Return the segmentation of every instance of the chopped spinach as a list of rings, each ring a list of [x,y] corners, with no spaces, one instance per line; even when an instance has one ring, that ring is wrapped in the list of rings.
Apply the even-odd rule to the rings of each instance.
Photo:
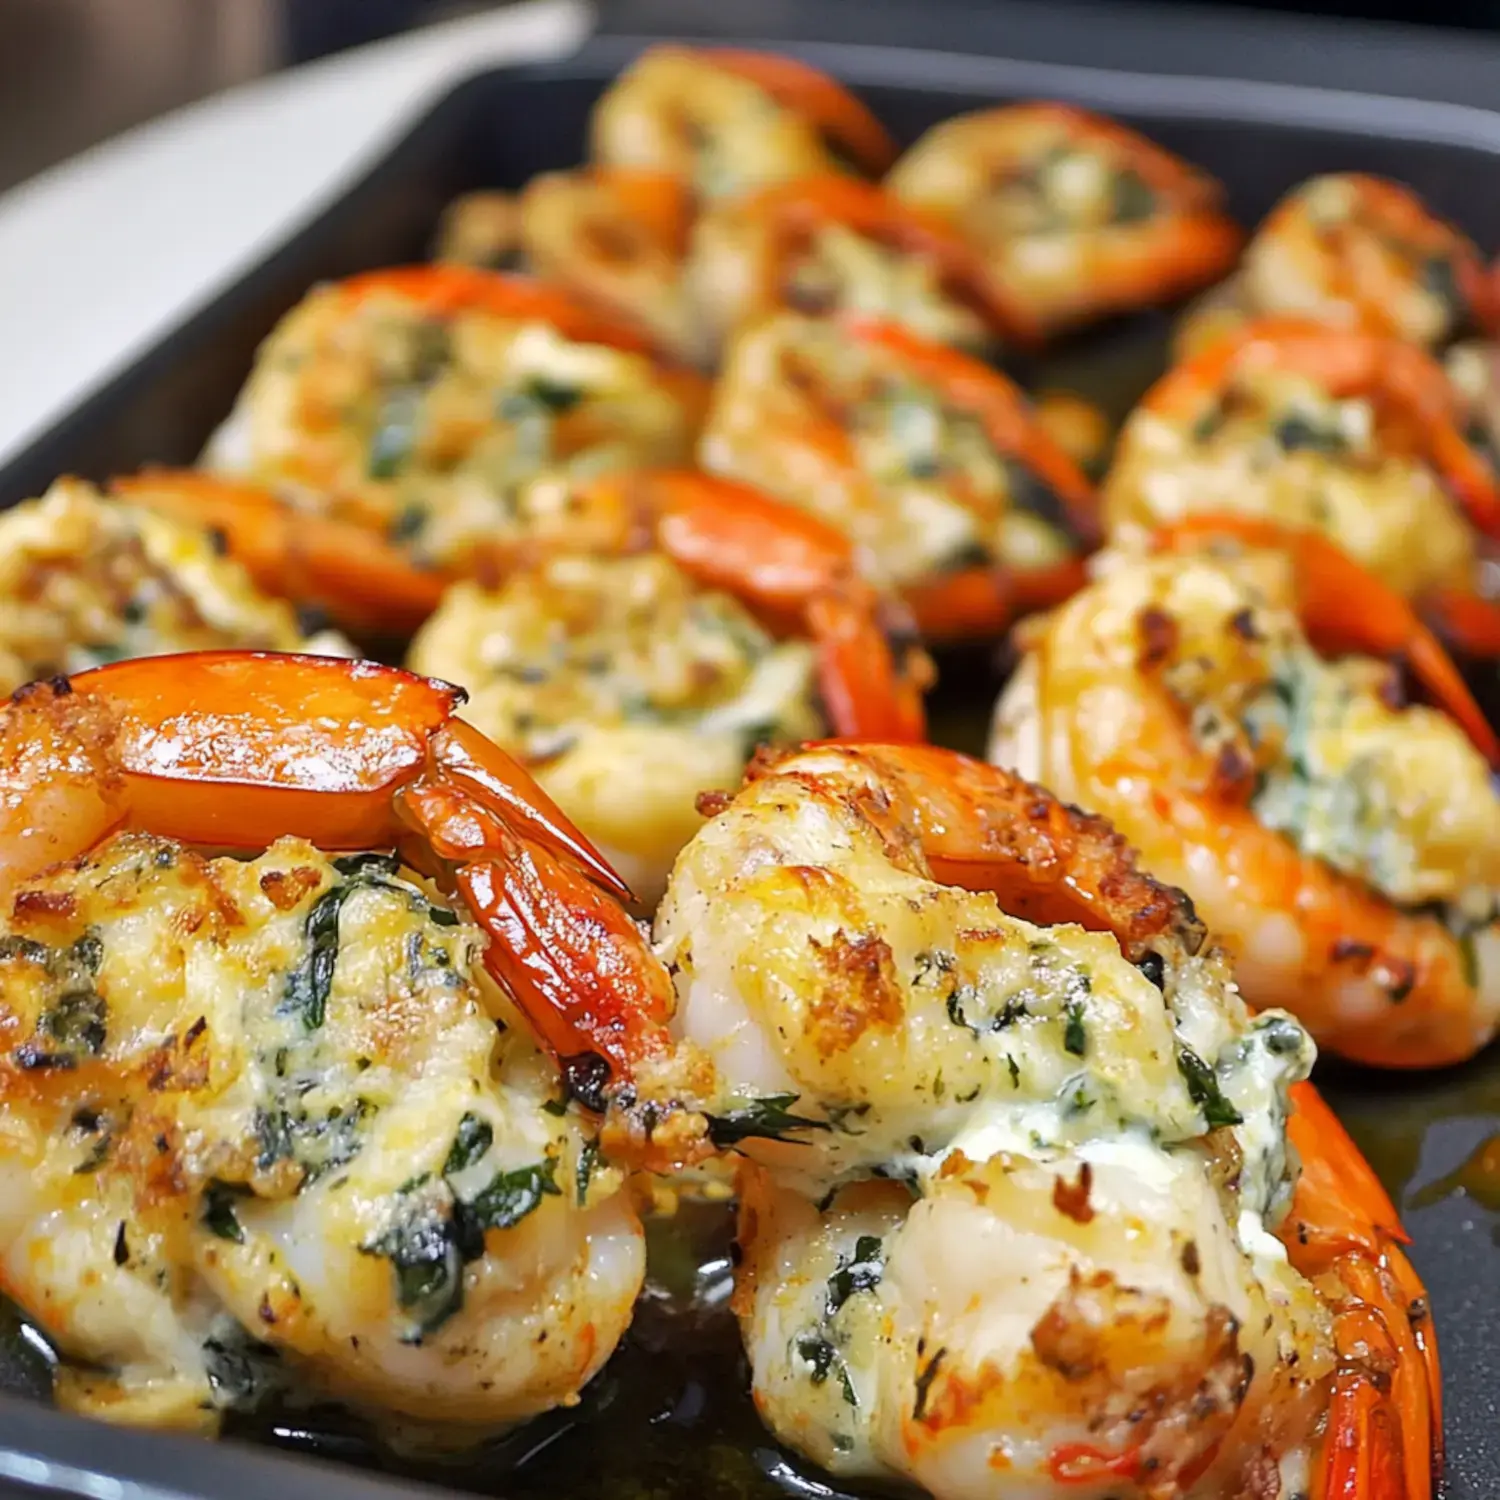
[[[255,1133],[258,1150],[255,1164],[262,1170],[268,1170],[278,1162],[293,1157],[293,1134],[291,1120],[286,1110],[279,1108],[257,1108],[255,1115]]]
[[[1477,989],[1479,982],[1479,964],[1475,932],[1471,930],[1459,933],[1456,939],[1459,950],[1465,982],[1472,989]]]
[[[1127,168],[1114,173],[1112,188],[1112,222],[1119,224],[1139,223],[1154,217],[1157,205],[1156,194],[1148,182],[1137,172]]]
[[[398,857],[377,853],[361,853],[352,855],[336,857],[330,862],[338,872],[348,877],[379,875],[394,877],[399,873],[400,863]]]
[[[387,528],[387,537],[394,542],[409,541],[416,537],[426,525],[428,513],[420,504],[409,503],[398,512]]]
[[[1027,998],[1009,997],[993,1017],[978,1021],[970,1019],[965,1006],[980,999],[978,989],[972,985],[962,984],[956,986],[948,998],[947,1013],[951,1022],[979,1035],[1007,1030],[1017,1022],[1030,1016]]]
[[[538,1207],[545,1195],[561,1195],[555,1181],[556,1159],[549,1157],[540,1162],[496,1175],[487,1187],[464,1206],[468,1215],[480,1229],[509,1230]]]
[[[285,1382],[277,1350],[271,1346],[250,1338],[240,1326],[227,1318],[216,1321],[211,1335],[203,1342],[204,1367],[215,1407],[240,1412],[251,1412]]]
[[[725,1115],[708,1115],[710,1139],[719,1147],[726,1147],[748,1138],[784,1140],[787,1132],[830,1129],[830,1123],[792,1114],[789,1109],[801,1097],[793,1092],[752,1100]]]
[[[94,990],[78,990],[64,994],[38,1018],[37,1035],[47,1037],[68,1051],[97,1057],[105,1043],[107,1007],[104,998]]]
[[[1435,254],[1427,258],[1422,265],[1421,280],[1424,290],[1439,300],[1450,317],[1457,321],[1462,319],[1466,304],[1458,279],[1453,259],[1447,254]]]
[[[845,1401],[852,1406],[858,1406],[858,1401],[846,1364],[832,1343],[820,1333],[812,1332],[799,1335],[795,1346],[798,1357],[811,1367],[810,1381],[818,1387],[826,1382],[830,1373],[835,1373],[839,1380]]]
[[[1009,503],[1014,507],[1041,520],[1066,537],[1073,534],[1072,521],[1066,506],[1058,492],[1031,469],[1017,459],[1007,457],[1004,461]]]
[[[585,1142],[580,1152],[575,1175],[576,1199],[578,1206],[582,1207],[586,1201],[590,1183],[601,1158],[600,1146],[597,1139],[591,1138]]]
[[[585,394],[579,387],[538,375],[531,378],[524,389],[528,398],[555,414],[566,413],[579,403]]]
[[[360,885],[352,880],[348,883],[335,886],[318,898],[308,912],[305,925],[306,953],[288,973],[279,1013],[299,1016],[308,1032],[323,1026],[338,955],[340,914],[344,903]]]
[[[18,959],[43,966],[48,966],[53,952],[47,946],[34,940],[18,935],[7,935],[0,939],[0,962]]]
[[[1209,1128],[1214,1129],[1242,1124],[1243,1116],[1223,1094],[1213,1069],[1189,1047],[1181,1045],[1178,1052],[1178,1068],[1185,1081],[1190,1097],[1202,1109]]]
[[[948,1352],[945,1346],[939,1348],[928,1362],[918,1371],[915,1382],[915,1398],[912,1416],[915,1421],[921,1421],[925,1414],[927,1401],[932,1385]]]
[[[463,1259],[454,1222],[429,1184],[418,1181],[398,1195],[397,1210],[388,1229],[360,1246],[361,1253],[387,1258],[393,1269],[399,1306],[412,1315],[413,1329],[402,1341],[419,1344],[423,1335],[436,1331],[463,1306]]]
[[[378,414],[368,453],[367,472],[370,479],[387,480],[394,478],[408,461],[415,446],[420,419],[424,391],[418,386],[400,386],[385,395]]]
[[[466,1113],[461,1120],[444,1166],[444,1175],[451,1175],[463,1170],[482,1158],[493,1142],[493,1129],[487,1121],[471,1113]]]
[[[826,1305],[828,1317],[834,1316],[847,1300],[854,1294],[871,1290],[879,1284],[884,1272],[883,1241],[877,1236],[861,1235],[856,1240],[851,1258],[847,1260],[840,1257],[838,1267],[829,1279]]]
[[[1303,415],[1295,412],[1279,420],[1274,430],[1274,436],[1279,446],[1286,452],[1305,450],[1334,454],[1343,452],[1346,447],[1345,439],[1336,427],[1320,427]]]
[[[216,1237],[237,1243],[244,1243],[244,1231],[235,1212],[234,1202],[237,1197],[244,1196],[244,1190],[234,1185],[215,1180],[209,1182],[204,1193],[200,1222]]]
[[[304,932],[307,949],[297,964],[289,971],[278,1013],[298,1016],[308,1032],[323,1026],[338,956],[340,916],[345,903],[358,889],[383,888],[402,896],[413,910],[418,910],[439,925],[456,925],[458,919],[451,911],[431,904],[417,891],[395,879],[401,865],[396,857],[379,854],[361,854],[334,859],[333,866],[346,879],[323,893],[308,910]]]
[[[1086,1053],[1087,1037],[1082,999],[1075,996],[1067,1002],[1065,1011],[1064,1048],[1070,1054],[1081,1057]]]

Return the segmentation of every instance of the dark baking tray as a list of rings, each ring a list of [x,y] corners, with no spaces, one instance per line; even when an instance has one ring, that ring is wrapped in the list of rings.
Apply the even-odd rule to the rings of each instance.
[[[1500,85],[1500,48],[1479,39],[1432,39],[1419,33],[1176,10],[1024,3],[975,9],[951,2],[899,7],[876,0],[808,6],[769,0],[756,15],[762,45],[783,45],[852,83],[904,142],[949,114],[1011,98],[1059,96],[1123,117],[1223,178],[1237,216],[1252,223],[1293,183],[1321,170],[1358,169],[1407,180],[1493,252],[1500,232],[1500,115],[1462,103],[1380,98],[1359,88],[1477,100]],[[235,395],[258,342],[313,281],[424,255],[439,211],[454,194],[480,186],[516,186],[534,172],[580,159],[588,110],[601,88],[642,45],[642,36],[600,35],[562,62],[491,71],[460,84],[326,212],[0,470],[0,505],[38,493],[61,471],[103,477],[148,462],[190,462]],[[424,1471],[426,1479],[498,1495],[831,1496],[820,1476],[790,1462],[756,1427],[723,1315],[674,1321],[660,1300],[575,1415],[542,1419],[486,1466]],[[1500,1055],[1445,1075],[1384,1076],[1325,1068],[1319,1077],[1402,1201],[1443,1338],[1451,1497],[1467,1500],[1500,1494],[1500,1222],[1482,1203],[1441,1182],[1496,1125]],[[307,1456],[309,1449],[370,1464],[357,1436],[327,1434],[319,1445],[282,1431],[295,1453],[118,1431],[54,1413],[36,1402],[38,1367],[0,1328],[0,1493],[151,1498],[317,1496],[340,1500],[432,1493],[403,1473],[384,1478]],[[1119,409],[1137,396],[1161,352],[1164,321],[1146,316],[1074,343],[1039,374],[1093,390]],[[951,741],[974,740],[995,683],[985,660],[953,660],[936,722]],[[646,34],[724,35],[704,7],[681,0],[624,0],[612,19]],[[904,48],[915,37],[963,52]]]

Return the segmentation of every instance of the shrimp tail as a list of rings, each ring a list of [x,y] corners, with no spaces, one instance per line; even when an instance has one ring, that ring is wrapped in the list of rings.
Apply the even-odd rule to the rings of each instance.
[[[1440,1368],[1425,1290],[1400,1246],[1407,1240],[1391,1201],[1341,1124],[1309,1083],[1295,1084],[1288,1133],[1302,1160],[1302,1171],[1288,1218],[1279,1231],[1294,1267],[1316,1280],[1333,1306],[1337,1363],[1315,1495],[1322,1500],[1431,1500],[1442,1474]]]
[[[227,548],[262,589],[300,604],[317,606],[351,630],[388,634],[412,631],[436,609],[448,580],[417,566],[379,534],[361,525],[290,506],[268,491],[194,471],[147,469],[136,475],[111,481],[113,495],[223,536]]]
[[[1138,868],[1132,851],[1107,822],[1061,802],[1049,792],[1004,769],[934,746],[831,741],[803,747],[808,753],[831,747],[899,790],[902,803],[920,809],[922,849],[935,878],[944,883],[998,894],[1007,912],[1043,925],[1072,923],[1114,935],[1131,961],[1140,961],[1160,943],[1171,942],[1192,954],[1205,942],[1205,931],[1185,893],[1156,881]],[[805,768],[771,757],[750,766],[749,777]],[[816,758],[806,762],[806,773],[816,775]]]

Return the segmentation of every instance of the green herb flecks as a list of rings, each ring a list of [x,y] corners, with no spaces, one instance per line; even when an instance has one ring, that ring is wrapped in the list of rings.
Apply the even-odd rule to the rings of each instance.
[[[858,1400],[846,1364],[832,1343],[822,1334],[813,1332],[800,1335],[796,1342],[797,1356],[810,1366],[809,1379],[814,1386],[823,1386],[831,1373],[837,1375],[844,1399],[849,1406],[858,1406]]]
[[[1178,1068],[1185,1081],[1190,1097],[1202,1110],[1209,1128],[1214,1129],[1242,1124],[1243,1116],[1223,1094],[1216,1075],[1212,1068],[1189,1047],[1180,1046],[1178,1053]]]
[[[459,1234],[451,1213],[452,1201],[446,1186],[421,1177],[399,1192],[389,1227],[360,1246],[361,1253],[384,1258],[391,1263],[399,1306],[412,1317],[412,1326],[402,1342],[420,1343],[422,1337],[438,1329],[462,1307],[464,1255],[460,1251]]]
[[[556,1160],[549,1157],[538,1163],[497,1174],[486,1188],[464,1206],[468,1215],[481,1230],[505,1230],[512,1228],[539,1206],[544,1195],[560,1196],[560,1190],[556,1184]]]
[[[107,1008],[104,998],[93,989],[72,991],[63,995],[40,1016],[37,1025],[38,1037],[45,1037],[70,1053],[97,1056],[102,1051],[106,1037]]]
[[[878,1236],[861,1235],[856,1240],[852,1255],[847,1261],[841,1256],[838,1267],[829,1279],[826,1305],[828,1317],[833,1317],[852,1295],[871,1290],[879,1284],[884,1272],[883,1242]]]
[[[1064,1047],[1067,1052],[1078,1057],[1084,1056],[1087,1048],[1087,1035],[1084,1017],[1084,1009],[1082,999],[1075,998],[1068,1001],[1065,1009]]]
[[[465,1169],[481,1159],[493,1142],[493,1129],[487,1121],[471,1113],[466,1113],[461,1120],[444,1166],[444,1175],[452,1175]]]
[[[719,1147],[727,1147],[749,1138],[785,1140],[790,1132],[830,1129],[829,1122],[792,1114],[790,1110],[800,1096],[793,1092],[755,1099],[725,1114],[708,1116],[710,1139]]]
[[[218,1238],[236,1243],[244,1243],[245,1235],[235,1210],[235,1200],[244,1195],[244,1189],[212,1179],[205,1189],[200,1220],[204,1227]]]
[[[409,460],[415,446],[421,418],[424,390],[417,386],[401,386],[387,393],[381,404],[368,452],[367,474],[373,480],[389,480],[396,477]]]
[[[575,1175],[576,1202],[579,1207],[584,1206],[587,1200],[589,1185],[601,1159],[601,1153],[598,1140],[591,1138],[585,1142],[580,1152]]]

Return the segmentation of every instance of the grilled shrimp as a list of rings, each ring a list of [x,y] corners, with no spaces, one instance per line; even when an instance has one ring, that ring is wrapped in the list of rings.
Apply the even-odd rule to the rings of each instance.
[[[518,270],[521,253],[521,216],[515,196],[505,192],[482,190],[463,195],[449,203],[441,217],[433,249],[434,258],[441,262],[499,271]]]
[[[952,349],[922,341],[899,327],[848,316],[818,321],[786,312],[744,331],[730,350],[699,448],[704,468],[746,481],[822,515],[853,538],[868,575],[901,588],[925,633],[937,639],[997,634],[1019,608],[1061,598],[1081,581],[1080,555],[1097,534],[1093,489],[1083,474],[1039,423],[1020,392],[1006,378]]]
[[[1420,349],[1376,335],[1333,330],[1304,320],[1270,319],[1248,324],[1160,379],[1125,425],[1102,494],[1105,525],[1112,540],[1132,546],[1159,527],[1199,514],[1227,512],[1320,532],[1403,595],[1443,612],[1448,599],[1474,599],[1482,544],[1500,534],[1500,490],[1491,463],[1463,435],[1459,405],[1440,367]]]
[[[686,262],[693,225],[693,200],[683,181],[667,172],[594,167],[539,175],[529,182],[519,199],[519,241],[530,270],[638,329],[662,352],[690,362],[703,362],[706,351],[699,312],[686,292]]]
[[[1342,1494],[1429,1500],[1435,1461],[1437,1359],[1395,1216],[1369,1170],[1305,1082],[1315,1049],[1301,1025],[1281,1012],[1250,1017],[1185,896],[1143,874],[1112,829],[1012,775],[933,748],[827,744],[758,762],[741,794],[711,798],[712,819],[681,855],[654,931],[679,993],[674,1029],[710,1053],[739,1106],[716,1124],[745,1154],[736,1295],[760,1413],[779,1437],[841,1475],[914,1480],[938,1497],[1090,1495],[1117,1497]]]
[[[268,489],[196,470],[151,468],[109,481],[109,492],[129,508],[153,512],[175,525],[209,533],[216,547],[233,557],[263,592],[290,601],[316,615],[325,615],[351,631],[374,636],[397,634],[413,629],[433,611],[442,596],[445,581],[439,573],[416,564],[394,543],[362,524],[328,515],[314,504],[288,499]],[[333,654],[354,654],[345,647]]]
[[[828,76],[794,59],[728,48],[690,48],[658,45],[644,53],[597,102],[590,125],[590,157],[602,166],[669,173],[683,180],[698,200],[722,198],[774,183],[840,168],[843,162],[877,177],[889,167],[897,152],[883,127],[858,100]]]
[[[1295,1009],[1322,1045],[1360,1061],[1401,1068],[1459,1062],[1487,1043],[1500,1025],[1500,803],[1486,764],[1500,761],[1494,736],[1437,643],[1403,601],[1318,537],[1210,517],[1172,538],[1164,555],[1120,559],[1028,636],[1024,661],[996,711],[991,756],[1114,821],[1152,869],[1183,884],[1213,927],[1235,948],[1236,974],[1251,1004]],[[1401,706],[1390,667],[1352,650],[1401,656],[1447,710]]]
[[[571,514],[570,547],[514,574],[495,590],[459,584],[415,640],[408,663],[414,670],[464,684],[472,694],[464,716],[521,760],[626,877],[643,904],[654,906],[677,852],[700,824],[694,801],[699,790],[736,786],[755,747],[834,733],[910,739],[922,738],[920,691],[931,672],[926,659],[902,638],[903,611],[881,600],[855,576],[852,548],[842,534],[817,519],[737,485],[696,474],[656,473],[594,486]]]
[[[560,1096],[556,1074],[519,1026],[497,1035],[494,1020],[515,1018],[495,992],[481,988],[480,929],[380,856],[333,860],[302,840],[282,839],[257,860],[205,859],[171,840],[123,832],[57,872],[22,883],[0,947],[0,1001],[12,1039],[0,1088],[5,1135],[0,1281],[62,1351],[61,1404],[120,1422],[212,1428],[226,1410],[249,1409],[289,1386],[401,1417],[492,1429],[568,1400],[596,1370],[626,1327],[645,1263],[640,1225],[580,1116],[548,1112]]]
[[[1068,327],[1114,313],[1174,300],[1222,276],[1235,261],[1243,236],[1222,210],[1222,190],[1212,179],[1139,135],[1113,122],[1067,105],[1020,104],[961,116],[934,127],[900,158],[886,182],[897,198],[946,219],[984,259],[995,299],[1007,309],[1011,330],[1035,342]]]
[[[7,694],[27,682],[124,658],[217,647],[238,647],[353,655],[352,648],[331,630],[305,635],[294,612],[281,600],[263,595],[237,562],[223,556],[219,540],[202,521],[187,526],[140,506],[110,503],[85,482],[64,478],[39,499],[23,503],[0,516],[0,691]]]
[[[985,355],[1011,332],[1009,309],[992,293],[981,258],[940,219],[910,207],[876,187],[843,175],[805,177],[712,207],[699,219],[694,233],[690,269],[693,299],[705,324],[710,349],[716,348],[737,328],[782,308],[814,316],[843,310],[891,322],[927,339]]]
[[[459,266],[424,266],[378,272],[316,289],[271,333],[231,418],[208,449],[209,467],[263,484],[315,511],[377,531],[422,569],[472,575],[495,550],[522,539],[535,520],[565,506],[573,483],[614,470],[683,460],[691,450],[704,393],[699,380],[651,359],[639,335],[540,283]]]
[[[656,969],[611,958],[643,949],[618,878],[514,762],[452,716],[457,690],[374,664],[222,651],[117,664],[24,690],[0,714],[0,1028],[0,1117],[8,1146],[0,1161],[0,1287],[43,1327],[69,1364],[60,1392],[75,1407],[124,1421],[211,1427],[224,1407],[252,1403],[282,1382],[430,1425],[490,1430],[573,1398],[622,1334],[644,1271],[641,1229],[603,1150],[654,1167],[701,1157],[706,1123],[670,1093],[692,1073],[665,1033]],[[619,1091],[605,1062],[554,1046],[593,1029],[636,1067]],[[183,843],[263,850],[271,829],[288,834],[256,859],[204,859]]]
[[[1239,271],[1185,315],[1177,335],[1178,357],[1190,357],[1246,319],[1269,315],[1301,316],[1342,330],[1374,333],[1434,348],[1468,329],[1489,329],[1497,310],[1477,247],[1454,227],[1434,217],[1418,197],[1402,185],[1372,176],[1343,172],[1311,178],[1281,200],[1248,243]]]

